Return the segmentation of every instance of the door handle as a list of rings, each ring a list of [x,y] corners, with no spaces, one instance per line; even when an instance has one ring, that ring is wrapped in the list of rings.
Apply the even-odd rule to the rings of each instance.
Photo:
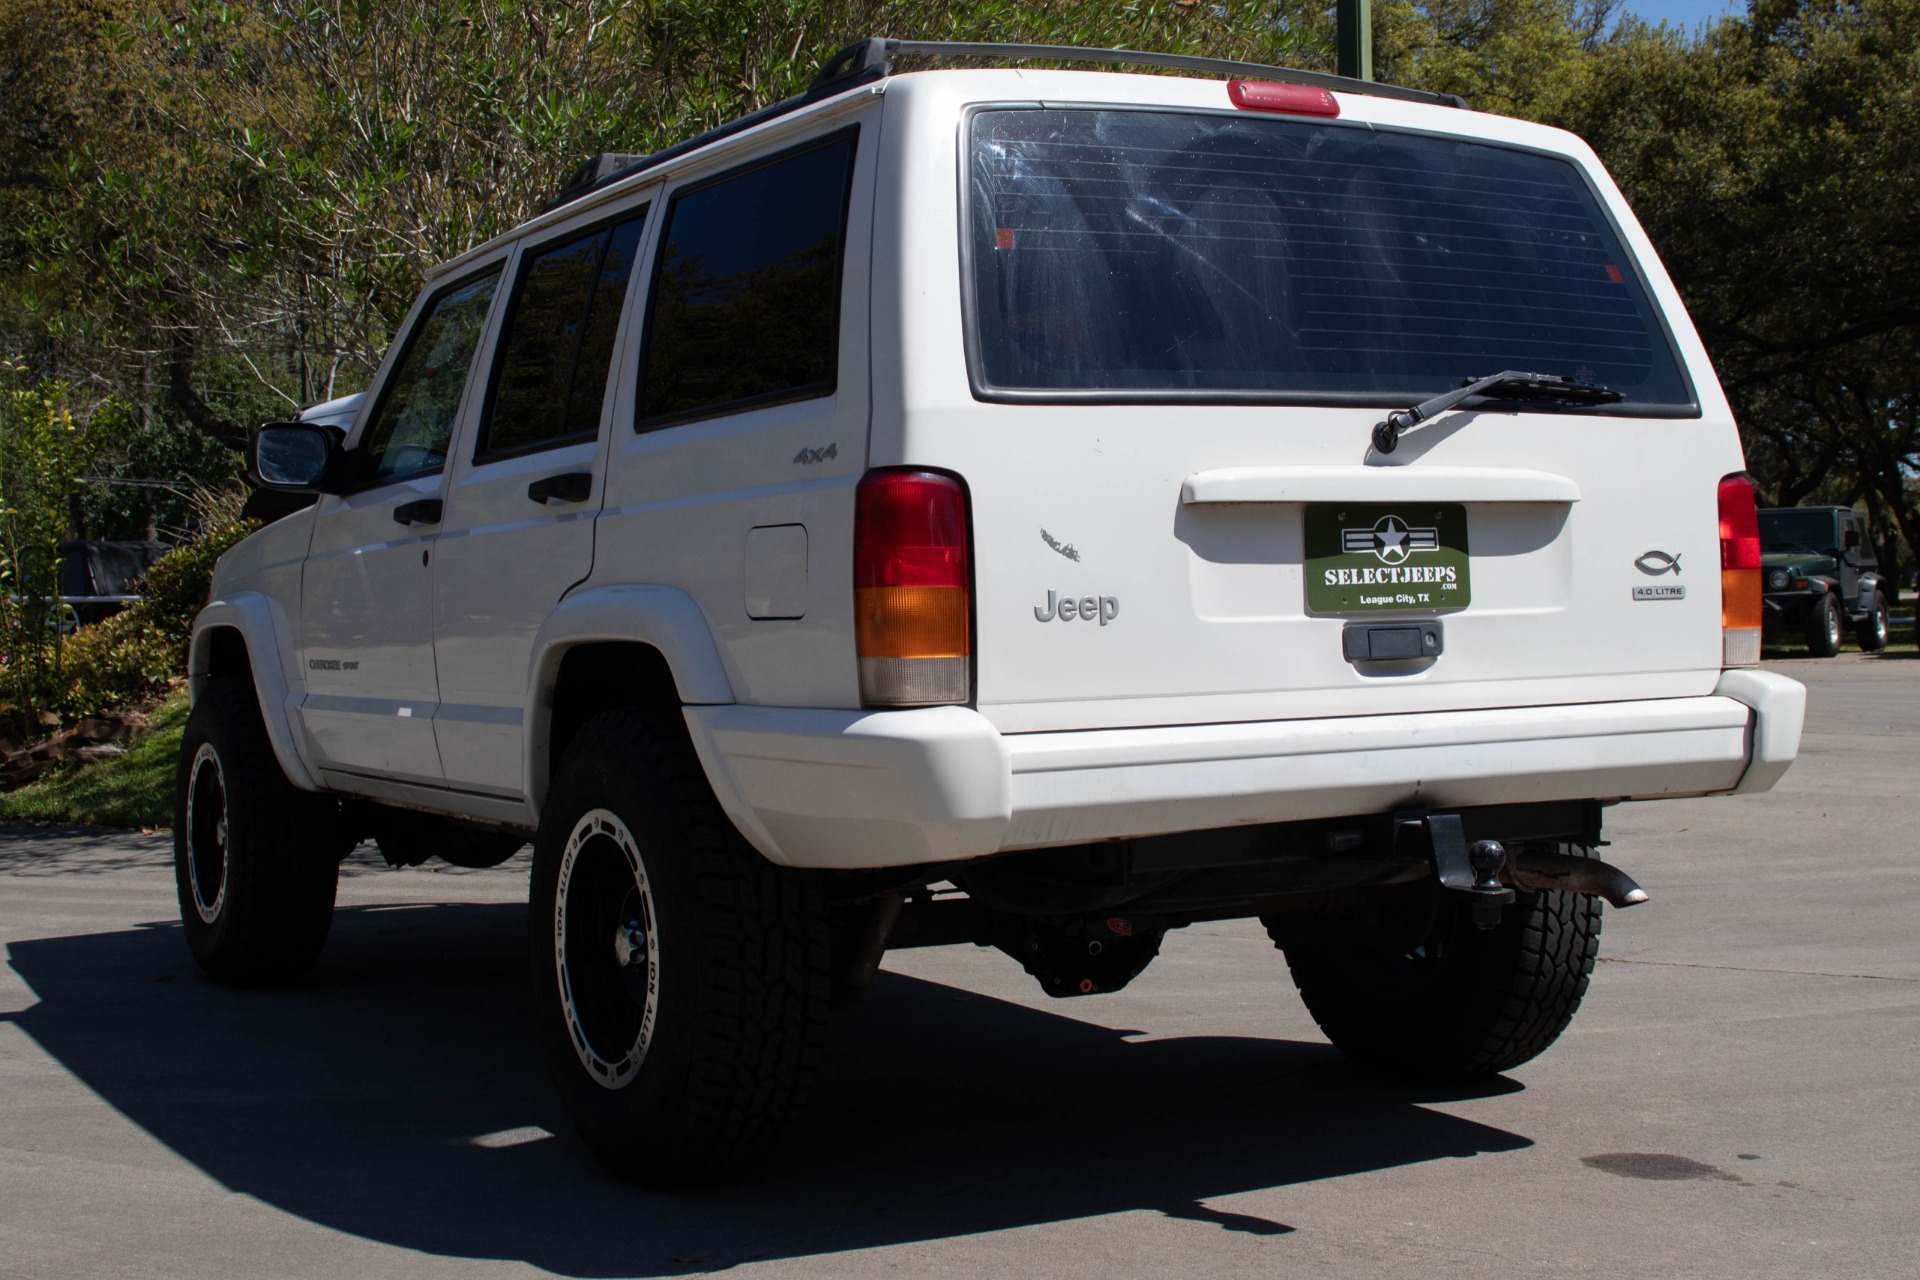
[[[422,524],[435,525],[441,522],[443,511],[443,500],[436,498],[427,498],[404,503],[393,510],[393,519],[398,523],[405,525]]]
[[[527,495],[530,499],[545,504],[551,501],[574,503],[585,501],[591,494],[592,476],[590,472],[571,472],[550,476],[533,482],[528,486]]]

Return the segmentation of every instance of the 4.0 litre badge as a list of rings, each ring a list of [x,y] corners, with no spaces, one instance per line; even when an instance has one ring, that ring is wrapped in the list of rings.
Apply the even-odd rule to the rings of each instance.
[[[1344,615],[1394,611],[1455,611],[1470,603],[1469,555],[1464,505],[1443,503],[1363,504],[1324,504],[1306,506],[1304,532],[1306,603],[1309,614]]]

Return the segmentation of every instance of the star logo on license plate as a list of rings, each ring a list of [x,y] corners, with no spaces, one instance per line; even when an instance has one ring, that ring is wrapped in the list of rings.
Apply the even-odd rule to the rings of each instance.
[[[1394,565],[1404,563],[1412,553],[1435,550],[1439,546],[1438,529],[1430,527],[1412,527],[1395,514],[1381,517],[1371,528],[1342,528],[1342,550],[1349,554],[1373,553],[1383,564]]]

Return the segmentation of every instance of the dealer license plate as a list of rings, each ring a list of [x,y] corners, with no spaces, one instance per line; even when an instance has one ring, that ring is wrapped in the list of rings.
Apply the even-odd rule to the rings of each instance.
[[[1306,602],[1308,613],[1323,615],[1455,611],[1470,603],[1470,570],[1465,506],[1445,503],[1353,504],[1324,503],[1306,506],[1304,532]]]

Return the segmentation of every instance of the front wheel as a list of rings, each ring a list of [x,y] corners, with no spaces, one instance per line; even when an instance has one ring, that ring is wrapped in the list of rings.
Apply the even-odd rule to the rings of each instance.
[[[1477,928],[1464,895],[1424,883],[1378,891],[1376,901],[1309,941],[1289,938],[1282,948],[1297,988],[1314,1019],[1336,1048],[1361,1065],[1393,1075],[1424,1081],[1458,1081],[1508,1071],[1545,1051],[1568,1026],[1586,991],[1597,953],[1602,909],[1598,898],[1554,891],[1520,892],[1491,931]]]
[[[1890,612],[1884,595],[1876,591],[1867,617],[1856,626],[1856,640],[1862,650],[1868,652],[1879,652],[1887,646],[1890,630]]]
[[[615,710],[588,724],[571,746],[543,812],[533,860],[530,941],[538,1029],[565,1108],[584,1143],[612,1171],[643,1184],[667,1188],[713,1181],[763,1155],[798,1108],[822,1057],[829,1002],[829,915],[813,878],[769,864],[738,835],[717,805],[677,716]]]
[[[1843,620],[1839,607],[1831,593],[1817,597],[1807,622],[1807,644],[1812,657],[1832,657],[1840,652],[1843,635]]]
[[[177,772],[174,830],[176,884],[186,942],[199,965],[217,981],[234,985],[272,985],[296,980],[313,967],[330,928],[342,848],[337,801],[295,789],[278,768],[251,685],[242,679],[213,679],[195,704],[184,731]]]

